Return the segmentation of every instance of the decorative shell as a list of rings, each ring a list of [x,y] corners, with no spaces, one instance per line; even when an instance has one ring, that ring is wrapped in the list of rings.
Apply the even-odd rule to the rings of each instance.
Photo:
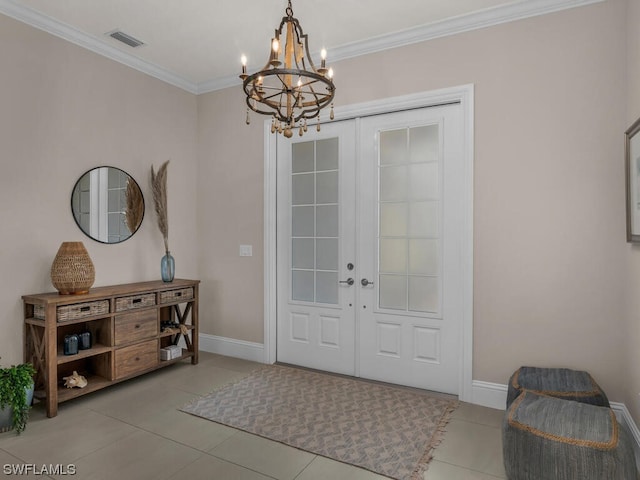
[[[77,371],[73,371],[73,375],[62,378],[65,380],[65,387],[68,388],[78,387],[79,388],[83,388],[89,383],[84,376],[78,374]]]

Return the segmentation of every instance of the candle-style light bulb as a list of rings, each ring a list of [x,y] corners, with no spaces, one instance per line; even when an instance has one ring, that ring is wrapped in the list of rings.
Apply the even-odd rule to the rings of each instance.
[[[271,47],[270,62],[270,64],[274,67],[278,67],[281,63],[278,59],[280,46],[278,37],[276,37],[272,39]]]
[[[325,48],[322,48],[321,53],[320,51],[321,59],[321,65],[319,69],[318,68],[318,72],[324,75],[327,71],[326,66],[326,58],[327,52]]]
[[[328,73],[329,74],[327,74],[330,79],[332,79],[334,75],[334,72],[332,68],[329,68]]]
[[[241,58],[242,70],[242,74],[245,75],[246,75],[247,68],[247,57],[244,55],[242,55]]]

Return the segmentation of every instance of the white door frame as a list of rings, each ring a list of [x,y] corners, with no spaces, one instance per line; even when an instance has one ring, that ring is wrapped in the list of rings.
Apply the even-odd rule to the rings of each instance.
[[[463,111],[464,145],[464,178],[465,190],[464,207],[463,246],[460,253],[462,259],[464,283],[463,294],[463,313],[460,344],[462,350],[459,373],[459,400],[472,401],[473,333],[473,171],[474,149],[474,86],[469,84],[449,88],[390,98],[335,108],[335,121],[372,115],[452,103],[460,103]],[[270,133],[270,122],[265,120],[264,133],[264,308],[264,363],[273,364],[276,360],[276,296],[276,175],[276,137]]]

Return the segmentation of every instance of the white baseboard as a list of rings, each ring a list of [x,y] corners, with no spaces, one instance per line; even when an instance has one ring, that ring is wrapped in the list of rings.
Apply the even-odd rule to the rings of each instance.
[[[633,444],[637,467],[640,469],[640,431],[625,404],[616,402],[610,402],[611,407],[614,411],[620,423],[625,427],[632,436]]]
[[[212,353],[263,363],[265,362],[264,355],[264,345],[262,344],[223,337],[207,334],[199,333],[199,350]]]
[[[501,410],[505,410],[506,406],[507,392],[507,385],[473,380],[472,383],[472,396],[471,403],[487,407]]]

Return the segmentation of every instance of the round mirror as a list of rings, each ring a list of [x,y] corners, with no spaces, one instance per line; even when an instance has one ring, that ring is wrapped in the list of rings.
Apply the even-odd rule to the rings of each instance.
[[[129,238],[135,233],[142,223],[145,208],[143,195],[139,186],[135,180],[123,170],[113,167],[104,166],[95,168],[85,173],[75,184],[71,198],[71,207],[74,219],[82,231],[94,240],[104,243],[119,243]]]

